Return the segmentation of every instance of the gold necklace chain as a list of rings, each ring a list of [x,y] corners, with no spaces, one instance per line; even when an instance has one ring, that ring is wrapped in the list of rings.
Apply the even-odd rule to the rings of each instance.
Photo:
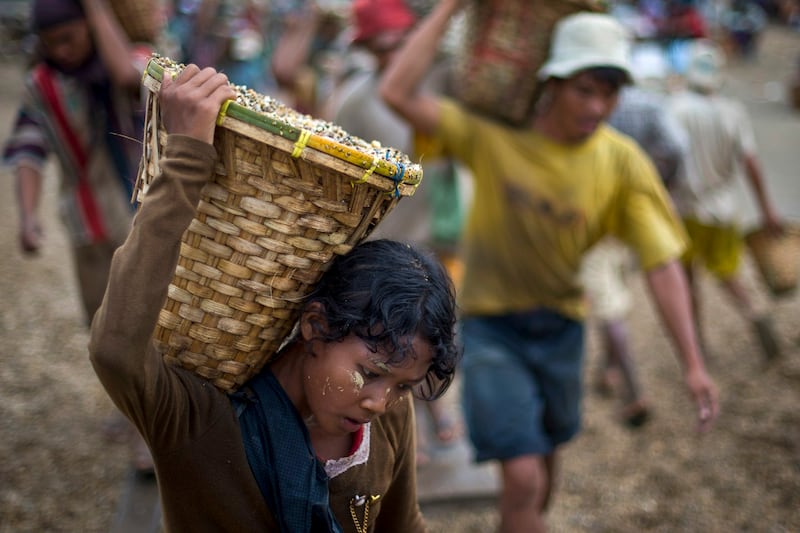
[[[353,520],[355,527],[357,533],[367,533],[368,529],[369,512],[371,503],[373,503],[379,500],[381,496],[379,495],[368,496],[364,495],[356,495],[355,497],[351,498],[349,507],[351,516]],[[364,505],[363,522],[359,521],[355,508]]]
[[[350,511],[357,533],[367,533],[370,502],[368,498],[356,496],[350,500]],[[356,500],[362,498],[364,503],[360,504],[364,506],[363,527],[358,518],[355,510]]]

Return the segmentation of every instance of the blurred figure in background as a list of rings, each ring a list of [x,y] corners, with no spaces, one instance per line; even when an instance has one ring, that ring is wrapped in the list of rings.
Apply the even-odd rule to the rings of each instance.
[[[688,50],[694,40],[708,37],[708,26],[704,16],[698,6],[698,0],[668,0],[664,2],[665,6],[664,18],[659,22],[659,38],[665,48],[673,71],[679,74],[683,74],[686,67]]]
[[[768,193],[757,151],[756,141],[749,116],[743,104],[717,93],[722,83],[723,52],[717,45],[709,41],[699,41],[692,49],[686,76],[689,89],[672,96],[671,111],[688,134],[690,147],[686,179],[673,195],[692,242],[685,259],[690,279],[698,332],[703,333],[700,324],[700,293],[694,278],[694,268],[702,265],[721,282],[739,312],[753,327],[765,356],[770,359],[780,355],[780,348],[768,314],[756,306],[740,275],[740,268],[744,244],[739,218],[742,210],[737,197],[737,181],[743,169],[762,215],[762,225],[774,234],[780,234],[782,227],[777,213]]]
[[[340,61],[346,46],[345,41],[350,2],[345,0],[324,0],[298,3],[296,7],[282,16],[280,29],[271,61],[271,70],[287,104],[301,112],[322,118],[330,118],[326,106],[333,92],[334,81],[340,70]]]
[[[585,258],[582,268],[582,276],[590,302],[590,313],[598,321],[602,342],[603,356],[596,380],[596,388],[601,394],[608,395],[621,390],[623,403],[619,418],[630,427],[639,427],[648,420],[651,408],[639,381],[630,347],[627,317],[632,307],[633,297],[626,278],[636,269],[635,261],[629,249],[617,240],[608,238],[596,245]],[[649,68],[641,75],[634,70],[637,83],[623,88],[617,106],[607,121],[610,125],[634,139],[652,160],[667,190],[672,190],[683,176],[687,146],[686,134],[667,110],[667,100],[658,85],[664,82],[668,71],[654,72]]]
[[[83,309],[87,325],[102,301],[113,252],[124,241],[131,226],[133,211],[130,199],[141,153],[144,102],[140,77],[151,52],[150,46],[132,44],[104,0],[33,0],[30,23],[37,38],[37,55],[25,78],[26,88],[15,123],[4,149],[4,162],[13,167],[16,178],[20,221],[19,234],[22,251],[34,255],[43,244],[43,231],[38,211],[43,185],[45,163],[49,156],[55,155],[60,165],[59,213],[67,231]],[[134,432],[126,430],[133,440],[135,466],[143,472],[153,468],[148,452]]]
[[[501,532],[532,533],[546,530],[544,515],[555,493],[560,451],[580,431],[585,335],[586,301],[578,276],[584,253],[603,238],[613,234],[637,251],[651,294],[673,339],[686,386],[694,401],[699,430],[709,430],[718,413],[717,389],[708,375],[695,336],[688,287],[679,259],[686,247],[685,233],[653,166],[640,147],[605,123],[617,103],[619,90],[630,81],[630,36],[610,15],[584,12],[561,18],[554,29],[546,62],[537,72],[543,88],[533,118],[524,128],[513,128],[470,111],[458,102],[420,89],[422,80],[433,63],[436,48],[463,3],[459,0],[440,0],[400,49],[380,79],[379,93],[416,131],[416,154],[428,157],[444,154],[457,158],[471,169],[475,189],[464,234],[465,272],[460,294],[461,332],[464,349],[461,390],[465,419],[478,461],[498,460],[502,486],[498,499]]]
[[[202,67],[210,66],[226,73],[233,84],[246,86],[261,93],[274,94],[277,86],[269,67],[275,29],[279,26],[273,22],[274,13],[270,11],[270,3],[266,0],[174,0],[172,11],[167,30],[176,43],[177,57],[172,58],[182,62],[197,64]]]
[[[795,111],[800,111],[800,57],[798,57],[788,80],[788,91],[790,100],[790,104]]]
[[[668,39],[693,39],[704,38],[708,36],[706,22],[696,0],[670,0],[665,2],[666,6],[663,19],[659,28],[661,37]]]
[[[367,56],[351,61],[361,65],[344,80],[332,105],[332,120],[347,131],[366,140],[377,140],[384,146],[410,153],[412,148],[412,132],[407,123],[393,112],[381,99],[377,89],[379,76],[406,38],[416,21],[415,15],[403,0],[354,0],[352,11],[353,28],[352,53],[359,54],[366,52]],[[416,244],[432,249],[448,271],[457,287],[460,280],[460,262],[457,251],[463,216],[463,208],[458,183],[459,177],[454,163],[451,159],[442,158],[424,162],[424,179],[414,196],[399,203],[369,238],[387,238]],[[426,463],[431,457],[432,446],[423,423],[424,413],[428,414],[437,444],[448,445],[461,436],[461,418],[443,399],[417,405],[425,409],[418,409],[418,443],[417,460],[420,465]],[[434,71],[428,79],[426,86],[437,92],[445,91],[447,61],[441,57]]]
[[[729,6],[723,10],[720,16],[720,24],[730,45],[733,54],[746,58],[754,58],[757,54],[759,38],[767,23],[767,16],[764,10],[753,0],[732,0]]]
[[[795,30],[800,30],[800,0],[781,0],[779,3],[779,10],[780,18],[791,28]]]

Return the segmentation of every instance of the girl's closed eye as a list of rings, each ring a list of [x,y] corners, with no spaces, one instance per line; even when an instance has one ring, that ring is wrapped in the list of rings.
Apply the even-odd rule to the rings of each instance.
[[[381,374],[366,367],[362,366],[360,366],[360,372],[364,377],[365,379],[369,380],[378,378]]]

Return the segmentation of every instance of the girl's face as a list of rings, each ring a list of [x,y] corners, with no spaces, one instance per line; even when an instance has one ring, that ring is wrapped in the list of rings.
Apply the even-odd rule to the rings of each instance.
[[[403,399],[412,388],[424,380],[432,361],[433,353],[429,344],[416,335],[412,341],[411,352],[400,365],[387,366],[388,355],[380,350],[374,351],[360,338],[352,334],[338,342],[326,343],[312,340],[313,355],[307,357],[304,367],[304,389],[308,412],[303,412],[311,429],[334,437],[356,432],[364,424],[381,415],[394,404]]]
[[[39,37],[47,57],[65,70],[72,70],[82,66],[89,58],[92,52],[92,44],[90,32],[88,25],[84,19],[78,19],[57,25],[41,32]]]

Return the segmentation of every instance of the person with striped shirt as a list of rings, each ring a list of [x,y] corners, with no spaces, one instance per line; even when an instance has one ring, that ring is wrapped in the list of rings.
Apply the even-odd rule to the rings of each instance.
[[[37,40],[37,50],[25,78],[25,87],[14,123],[3,150],[4,163],[12,168],[16,180],[20,246],[25,255],[35,255],[44,243],[39,205],[44,186],[45,166],[51,155],[58,159],[60,179],[58,203],[59,214],[67,233],[87,327],[102,302],[113,253],[124,241],[129,231],[134,212],[130,199],[141,153],[144,107],[141,74],[153,48],[147,43],[132,43],[105,0],[34,0],[31,5],[31,25]],[[105,422],[106,438],[125,439],[130,445],[133,467],[140,473],[152,475],[152,459],[144,443],[128,422],[118,413]]]

